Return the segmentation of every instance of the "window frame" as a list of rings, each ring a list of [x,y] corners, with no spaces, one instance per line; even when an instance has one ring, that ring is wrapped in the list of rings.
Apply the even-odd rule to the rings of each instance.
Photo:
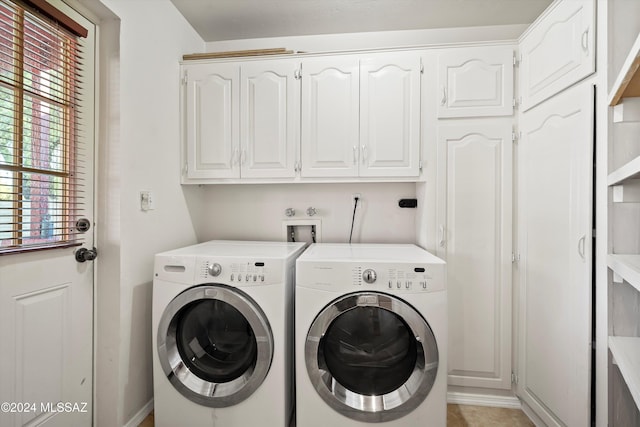
[[[12,207],[0,210],[10,210],[11,219],[8,224],[12,229],[0,233],[11,237],[0,237],[0,255],[82,245],[82,231],[78,231],[75,225],[75,218],[81,203],[78,188],[82,186],[82,176],[78,169],[78,131],[76,127],[80,120],[78,116],[81,101],[77,98],[81,92],[78,79],[80,55],[76,53],[81,45],[79,37],[87,37],[88,30],[51,5],[41,0],[20,1],[16,0],[0,0],[3,6],[15,13],[15,19],[8,17],[9,22],[16,22],[11,26],[13,41],[5,40],[6,45],[14,45],[10,50],[13,70],[13,80],[8,78],[0,81],[0,88],[13,92],[14,108],[5,110],[13,113],[13,145],[12,162],[0,162],[0,171],[9,171],[13,183],[10,187]],[[40,103],[56,106],[60,109],[60,158],[55,167],[35,167],[26,165],[25,157],[25,123],[39,114],[34,111],[25,117],[25,105],[27,96]],[[34,228],[32,219],[25,220],[24,214],[26,197],[25,176],[30,174],[54,180],[58,178],[60,207],[53,210],[56,219],[49,222],[56,234],[42,236],[45,213]],[[50,57],[43,56],[42,62],[49,60],[59,61],[61,88],[56,87],[57,96],[47,96],[25,82],[25,71],[30,67],[28,55],[36,53],[38,48],[25,49],[29,25],[33,26],[31,38],[38,41],[35,28],[43,32],[40,39],[47,48],[47,41],[54,40],[59,44],[50,43],[55,54]],[[46,64],[30,66],[41,72],[39,79],[46,75]],[[29,183],[40,182],[50,183],[53,187],[52,181],[35,179],[29,179]],[[38,3],[48,6],[49,11],[34,7]],[[36,238],[31,236],[25,237],[26,232],[32,233],[36,230]],[[49,144],[42,139],[35,140],[39,144]],[[58,125],[51,119],[46,125]],[[34,138],[30,138],[30,145],[34,146]],[[55,117],[55,112],[45,118]],[[51,12],[58,18],[52,19]]]

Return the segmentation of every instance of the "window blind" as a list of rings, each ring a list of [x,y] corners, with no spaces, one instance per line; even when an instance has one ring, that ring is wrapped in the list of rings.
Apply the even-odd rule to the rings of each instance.
[[[83,136],[79,124],[79,97],[81,93],[81,39],[53,20],[21,2],[0,0],[0,255],[44,248],[78,245],[82,243],[82,234],[75,225],[83,210],[83,190],[87,159],[80,142]]]

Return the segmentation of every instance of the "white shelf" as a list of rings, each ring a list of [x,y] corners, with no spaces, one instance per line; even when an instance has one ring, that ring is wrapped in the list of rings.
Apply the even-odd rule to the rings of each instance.
[[[640,338],[636,337],[629,337],[609,336],[609,348],[618,367],[638,408],[640,408]]]
[[[640,178],[640,156],[635,158],[626,164],[609,174],[607,178],[607,184],[610,186],[615,185],[621,183],[626,180],[636,178]]]
[[[627,97],[633,97],[640,96],[640,73],[637,72],[640,65],[640,33],[634,43],[614,83],[609,95],[609,105],[613,106],[619,103],[622,98]]]
[[[614,254],[610,254],[607,258],[608,265],[612,270],[635,288],[640,291],[640,255]]]

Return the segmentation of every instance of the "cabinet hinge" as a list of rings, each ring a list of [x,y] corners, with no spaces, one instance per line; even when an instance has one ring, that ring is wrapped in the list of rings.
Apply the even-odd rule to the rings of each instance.
[[[520,254],[512,253],[512,263],[518,263],[520,260]]]
[[[519,131],[514,131],[516,130],[512,131],[512,142],[516,143],[520,140],[521,134],[521,132]]]
[[[513,54],[513,63],[514,67],[519,67],[522,61],[522,54],[519,54],[515,52]]]
[[[294,172],[300,172],[300,164],[297,160],[294,164]]]
[[[188,80],[187,72],[185,70],[185,72],[182,79],[182,84],[185,85],[187,84]]]
[[[511,375],[511,383],[514,384],[518,385],[518,376],[514,373],[516,372],[512,372]]]
[[[423,74],[424,74],[424,65],[422,61],[422,58],[420,61],[420,73]]]
[[[513,98],[512,101],[512,105],[514,109],[518,107],[518,102],[516,98]]]

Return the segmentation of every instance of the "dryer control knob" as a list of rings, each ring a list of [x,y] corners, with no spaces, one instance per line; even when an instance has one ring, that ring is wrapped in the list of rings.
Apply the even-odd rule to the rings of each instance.
[[[363,273],[363,279],[365,282],[370,284],[375,282],[377,278],[377,275],[375,271],[371,269],[366,269]]]
[[[215,263],[210,265],[207,268],[208,274],[215,277],[221,274],[222,270],[221,264]]]

